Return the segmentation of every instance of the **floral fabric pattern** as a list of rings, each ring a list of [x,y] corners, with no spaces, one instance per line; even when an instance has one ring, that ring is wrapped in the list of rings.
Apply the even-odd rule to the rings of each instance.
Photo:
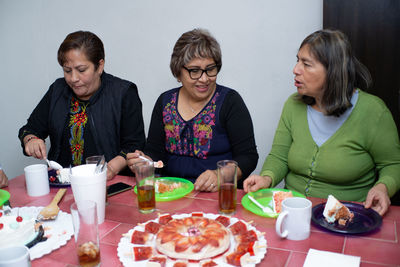
[[[83,103],[73,97],[71,100],[69,124],[71,137],[70,137],[69,141],[72,158],[72,164],[76,166],[82,164],[82,160],[84,151],[84,131],[87,121],[87,115],[86,110],[88,103]]]
[[[210,149],[210,144],[213,137],[213,126],[215,126],[216,114],[216,102],[219,96],[217,91],[210,102],[205,106],[201,112],[189,121],[184,121],[178,113],[177,108],[177,96],[178,92],[175,92],[172,96],[170,101],[164,106],[163,113],[163,117],[165,136],[166,140],[165,145],[166,150],[170,153],[178,155],[183,155],[202,159],[206,159]]]

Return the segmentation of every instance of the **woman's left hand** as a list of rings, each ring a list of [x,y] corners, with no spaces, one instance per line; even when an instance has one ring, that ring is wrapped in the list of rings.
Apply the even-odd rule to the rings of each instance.
[[[197,178],[194,184],[195,188],[195,190],[202,191],[215,192],[218,190],[217,185],[217,174],[215,170],[206,170]]]
[[[386,185],[379,183],[370,189],[367,196],[365,203],[364,201],[364,206],[366,209],[371,208],[374,210],[382,216],[387,212],[391,203],[387,190]]]

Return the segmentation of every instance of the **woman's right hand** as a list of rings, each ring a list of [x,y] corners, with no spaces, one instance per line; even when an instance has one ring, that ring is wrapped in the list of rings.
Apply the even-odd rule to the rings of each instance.
[[[244,181],[243,186],[244,190],[246,193],[251,192],[253,192],[263,188],[269,188],[272,183],[272,178],[268,176],[252,175],[251,175]]]
[[[144,157],[152,161],[152,160],[149,156],[145,155],[142,151],[138,150],[136,150],[136,151],[132,153],[128,153],[126,157],[126,162],[129,167],[134,174],[134,164],[143,160],[140,156]]]
[[[46,146],[44,140],[36,137],[37,136],[31,135],[27,135],[24,139],[24,145],[25,153],[29,156],[31,156],[38,159],[43,159],[47,158],[47,153]]]

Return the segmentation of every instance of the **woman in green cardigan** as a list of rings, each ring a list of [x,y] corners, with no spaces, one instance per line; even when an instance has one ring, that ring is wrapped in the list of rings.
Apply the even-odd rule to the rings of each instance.
[[[252,175],[244,181],[244,191],[249,192],[275,186],[285,178],[285,188],[314,197],[327,198],[330,193],[340,200],[364,202],[365,208],[374,208],[381,216],[385,214],[390,205],[390,199],[400,188],[400,145],[396,126],[390,112],[382,100],[361,90],[367,88],[371,81],[369,72],[352,54],[350,44],[346,36],[340,31],[322,30],[309,35],[302,43],[297,55],[297,62],[293,71],[297,92],[288,98],[284,106],[271,150],[264,163],[260,175]]]

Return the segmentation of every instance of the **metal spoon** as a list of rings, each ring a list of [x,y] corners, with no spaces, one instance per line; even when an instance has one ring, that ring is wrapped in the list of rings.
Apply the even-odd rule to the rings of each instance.
[[[50,168],[55,170],[59,170],[63,168],[60,164],[54,161],[50,160],[50,161],[46,158],[47,163]]]

